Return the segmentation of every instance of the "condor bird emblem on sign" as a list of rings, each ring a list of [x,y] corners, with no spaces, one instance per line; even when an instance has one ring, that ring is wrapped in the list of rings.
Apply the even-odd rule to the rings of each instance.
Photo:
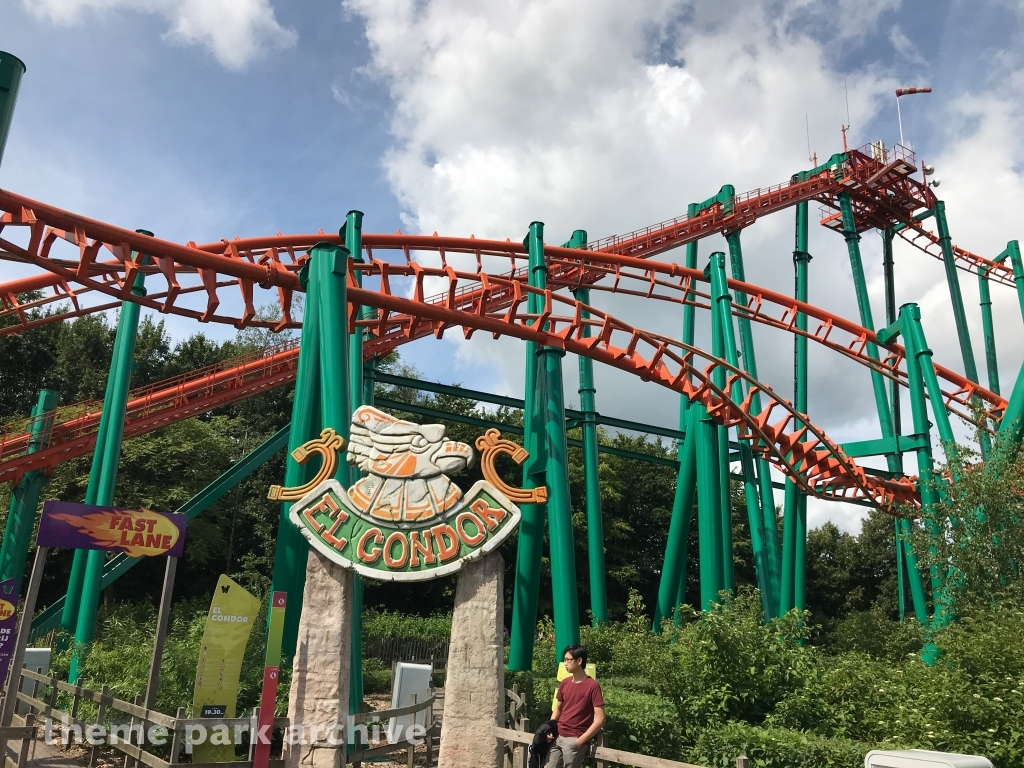
[[[337,452],[345,448],[345,441],[331,429],[324,429],[319,438],[293,451],[294,458],[302,464],[313,454],[320,454],[323,462],[317,477],[300,488],[271,487],[271,499],[295,500],[289,516],[312,546],[334,561],[372,579],[411,581],[426,580],[453,573],[465,563],[495,549],[515,529],[521,517],[515,502],[544,501],[547,489],[524,490],[507,487],[494,470],[494,458],[504,453],[520,464],[527,456],[525,450],[491,430],[476,440],[484,480],[478,481],[465,494],[447,475],[472,466],[476,457],[472,446],[446,438],[444,425],[421,425],[397,419],[369,405],[354,412],[346,455],[347,462],[366,474],[346,490],[333,476],[337,467]]]

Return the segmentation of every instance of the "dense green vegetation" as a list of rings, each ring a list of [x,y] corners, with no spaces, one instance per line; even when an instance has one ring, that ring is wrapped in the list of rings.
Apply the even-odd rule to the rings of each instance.
[[[611,745],[706,765],[728,765],[743,752],[759,766],[860,766],[866,750],[884,745],[985,753],[1001,768],[1024,764],[1024,651],[1023,581],[1017,565],[1024,560],[1021,494],[1024,460],[1014,454],[998,454],[981,471],[961,451],[950,469],[957,482],[933,518],[914,528],[913,543],[925,570],[948,576],[951,625],[935,633],[899,616],[892,518],[872,511],[856,537],[829,523],[808,533],[807,612],[765,625],[761,621],[742,494],[734,487],[733,518],[737,595],[703,617],[686,607],[659,633],[651,633],[649,607],[656,597],[675,483],[672,467],[601,454],[610,625],[582,630],[609,702]],[[263,599],[267,595],[280,507],[266,499],[266,488],[283,476],[283,451],[189,525],[157,707],[167,712],[189,703],[206,609],[218,574],[227,573]],[[282,388],[125,442],[115,503],[173,511],[290,419],[292,388]],[[111,322],[99,315],[38,328],[22,335],[0,337],[0,419],[24,419],[42,386],[58,389],[62,405],[102,399],[113,340]],[[105,593],[97,637],[82,667],[87,684],[109,683],[114,694],[129,700],[145,686],[162,565],[145,561]],[[455,581],[450,578],[416,586],[368,584],[363,638],[410,637],[438,640],[448,636]],[[230,342],[215,342],[200,334],[174,344],[162,324],[143,319],[132,386],[140,386],[261,348],[279,339],[269,334],[244,332]],[[534,670],[509,677],[530,692],[531,721],[546,717],[554,682],[554,651],[549,623],[539,632]],[[467,399],[378,385],[377,396],[515,425],[522,417],[513,410],[485,411]],[[88,457],[61,464],[42,495],[81,502],[90,471]],[[262,672],[263,638],[256,631],[247,651],[238,706],[243,710],[255,704]],[[602,434],[602,441],[635,452],[670,458],[675,447],[644,436]],[[71,553],[53,553],[40,599],[43,606],[64,592]],[[584,530],[582,455],[570,449],[574,525]],[[363,667],[368,691],[388,689],[390,665],[370,658]],[[581,614],[589,605],[584,536],[575,537]],[[687,600],[697,603],[696,525],[689,545]],[[516,541],[514,536],[501,548],[506,562],[506,608],[510,611]],[[551,615],[549,567],[544,559],[540,614]],[[941,663],[929,668],[917,654],[925,641],[938,646]],[[448,434],[470,443],[482,429],[452,422]],[[414,375],[395,355],[383,363],[385,370]],[[11,488],[0,485],[0,518],[6,515]],[[457,478],[464,488],[480,476],[476,468]],[[67,651],[54,661],[58,672],[69,662]],[[287,677],[283,679],[279,707],[286,702]],[[507,480],[518,485],[510,463]]]

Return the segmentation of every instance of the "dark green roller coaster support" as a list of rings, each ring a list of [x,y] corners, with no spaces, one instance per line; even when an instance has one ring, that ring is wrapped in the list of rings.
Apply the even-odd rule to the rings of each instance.
[[[685,585],[686,575],[687,545],[697,484],[696,445],[700,431],[695,425],[695,418],[699,418],[699,411],[695,408],[688,408],[685,413],[686,423],[680,425],[686,435],[680,443],[677,455],[679,462],[674,505],[667,538],[666,551],[659,587],[658,600],[655,608],[653,629],[660,632],[662,620],[672,616],[672,612],[685,601],[679,595],[679,584]]]
[[[951,239],[945,213],[944,201],[938,201],[932,210],[936,220],[940,246],[943,256],[943,262],[952,305],[959,343],[966,376],[973,382],[980,383],[968,326]]]
[[[779,616],[792,608],[805,609],[806,581],[806,497],[791,478],[787,478],[784,499],[783,528],[784,535],[783,554],[786,587],[778,604]],[[809,223],[808,202],[801,202],[796,206],[794,263],[795,281],[795,299],[807,303],[809,294],[808,267],[810,260],[808,236]],[[807,392],[807,340],[804,335],[794,335],[794,404],[797,411],[805,415],[808,411]],[[798,313],[795,322],[797,329],[807,331],[807,317],[805,313]]]
[[[5,147],[13,117],[21,80],[26,70],[24,63],[18,58],[12,54],[0,51],[0,164],[2,162]]]
[[[581,426],[583,449],[589,576],[592,616],[595,625],[608,622],[607,607],[603,528],[600,489],[598,443],[598,432],[593,363],[591,359],[582,356],[578,358],[580,406],[583,416]],[[571,248],[584,248],[587,241],[587,233],[577,229],[564,247]],[[585,304],[590,305],[590,288],[580,287],[573,291],[575,298]],[[590,324],[583,326],[582,336],[588,339],[591,335]],[[583,320],[590,319],[590,312],[583,312]]]
[[[684,442],[677,439],[677,457],[680,463],[680,471],[677,476],[672,515],[670,526],[681,532],[682,539],[675,542],[675,557],[682,559],[683,566],[679,572],[679,580],[677,585],[674,606],[685,604],[687,543],[692,512],[694,491],[687,493],[687,479],[681,470],[686,466],[683,462]],[[695,306],[691,303],[683,303],[682,340],[684,344],[693,345],[695,337]],[[685,247],[685,266],[690,269],[697,269],[697,241],[691,241]],[[680,396],[679,430],[685,434],[690,403],[686,396]],[[693,203],[688,206],[687,214],[689,218],[695,217],[700,212],[700,204]],[[696,297],[689,287],[685,295],[686,302],[692,302]]]
[[[869,329],[875,329],[859,246],[860,236],[857,232],[850,196],[844,192],[839,195],[844,237],[846,241],[856,293],[861,325]],[[897,451],[898,447],[889,400],[883,377],[878,371],[872,369],[871,374],[876,407],[883,439],[892,441],[893,451],[885,454],[889,472],[902,474],[902,461]],[[924,591],[920,573],[916,566],[916,558],[910,550],[910,542],[908,536],[900,536],[906,557],[907,570],[915,612],[919,616],[927,616],[924,600]],[[865,352],[874,360],[880,360],[876,343],[868,341]]]
[[[306,442],[317,437],[320,431],[320,280],[314,277],[315,265],[311,256],[298,275],[305,292],[305,299],[299,352],[283,487],[297,487],[311,479],[315,470],[314,463],[300,464],[292,457],[292,452]],[[289,502],[282,502],[278,524],[272,580],[272,591],[286,591],[292,605],[301,605],[304,588],[308,544],[288,517]],[[300,614],[299,610],[286,611],[282,650],[284,657],[292,657],[295,653]]]
[[[754,474],[752,453],[747,441],[741,439],[739,443],[744,479],[744,488],[757,582],[765,615],[771,617],[772,589],[764,539],[765,534]],[[715,317],[715,325],[720,331],[725,360],[734,367],[739,367],[732,313],[732,303],[726,276],[724,253],[716,252],[711,255],[710,264],[712,311]],[[744,394],[740,382],[736,379],[729,394],[734,402],[742,402]]]
[[[1024,318],[1024,263],[1022,260],[1021,251],[1017,240],[1013,240],[1008,242],[1005,250],[997,257],[996,261],[1001,261],[1006,258],[1009,258],[1011,265],[1019,303],[1022,315]]]
[[[896,232],[893,228],[882,230],[884,290],[885,290],[886,323],[890,325],[896,321],[895,285],[894,271],[893,244]],[[897,592],[900,621],[905,620],[906,610],[906,588],[905,571],[907,563],[900,520],[894,517],[894,543],[897,574]],[[891,381],[889,390],[894,434],[898,436],[902,433],[900,406],[901,408],[899,382]],[[899,443],[902,438],[897,437],[896,450],[896,464],[903,466],[902,454],[899,449]]]
[[[33,470],[24,474],[13,489],[0,555],[0,581],[15,578],[21,584],[24,575],[40,493],[48,478],[43,470]],[[53,420],[53,412],[58,402],[58,394],[55,390],[43,389],[38,392],[38,400],[31,413],[27,453],[34,453],[47,447]]]
[[[85,503],[106,506],[113,505],[124,426],[141,306],[128,300],[122,302],[111,363],[86,495]],[[68,590],[71,599],[65,607],[63,622],[66,629],[74,627],[76,647],[88,646],[94,636],[105,552],[76,550]],[[131,290],[132,296],[145,297],[145,272],[140,270],[136,275]],[[77,682],[80,659],[76,651],[69,668],[69,682]],[[145,264],[149,257],[133,253],[133,257]],[[152,236],[152,231],[135,230],[141,234]]]
[[[989,389],[997,394],[1001,393],[991,305],[992,305],[989,287],[989,268],[984,265],[979,268],[978,276],[979,286],[979,301],[982,319],[987,373]]]
[[[756,460],[762,521],[770,567],[769,573],[772,579],[772,596],[779,595],[781,588],[781,562],[778,527],[771,479],[769,462],[764,458]],[[750,319],[739,313],[736,318],[739,331],[740,357],[743,369],[754,379],[758,378],[757,365]],[[726,233],[732,276],[735,280],[745,282],[745,273],[739,230]],[[737,290],[733,293],[736,305],[746,307],[748,303],[748,297],[745,292]],[[751,407],[754,412],[761,412],[761,403],[759,393],[755,392],[751,400]]]
[[[552,346],[541,346],[538,351],[538,371],[544,378],[543,389],[544,397],[542,415],[545,439],[547,502],[555,632],[556,659],[561,657],[562,650],[571,643],[578,643],[580,635],[578,600],[569,482],[562,366],[565,351]],[[543,251],[543,223],[532,222],[528,241],[531,266],[538,261],[542,266],[539,276],[543,288],[546,284],[547,267]]]
[[[720,517],[721,513],[718,452],[717,441],[717,426],[702,403],[694,402],[689,409],[692,416],[689,427],[695,432],[695,456],[697,469],[698,523],[699,564],[701,610],[710,611],[714,604],[719,602],[719,593],[724,587],[722,580],[722,554]]]
[[[729,474],[728,433],[724,426],[716,423],[715,428],[716,435],[714,444],[717,457],[716,477],[718,485],[716,497],[718,506],[716,516],[719,532],[716,540],[721,549],[718,561],[720,569],[719,589],[731,592],[734,587],[734,577],[731,516],[731,484]],[[725,349],[724,334],[720,318],[717,313],[712,312],[712,354],[719,359],[725,359]],[[721,390],[725,390],[727,378],[726,370],[718,365],[712,372],[712,381]],[[704,276],[710,280],[710,263]]]
[[[519,529],[512,623],[510,634],[509,669],[515,671],[531,670],[539,593],[539,579],[542,557],[544,525],[544,506],[540,504],[522,504]],[[542,419],[544,377],[538,374],[538,344],[528,340],[525,344],[524,408],[524,446],[530,454],[523,467],[523,488],[530,489],[544,485],[546,468],[544,427]],[[532,226],[524,244],[528,252],[528,284],[533,287],[544,287],[546,280],[546,267],[543,254],[543,227],[537,223]],[[535,318],[543,312],[543,297],[530,293],[527,298],[527,312]]]
[[[364,583],[360,575],[353,572],[353,586],[350,661],[349,714],[357,714],[363,699],[362,650],[361,642]],[[364,367],[363,353],[364,329],[359,327],[348,338],[348,383],[350,400],[348,417],[364,404],[372,404],[372,379],[369,388],[370,395],[368,399],[363,377]],[[346,222],[339,234],[354,261],[363,262],[363,251],[361,243],[361,228],[363,213],[359,211],[348,211]],[[359,310],[359,317],[366,320],[374,314],[372,308],[363,306]],[[343,461],[350,471],[347,487],[357,479],[358,470]],[[357,285],[362,287],[362,273],[355,269],[354,277]]]
[[[919,489],[924,519],[934,532],[937,528],[936,511],[939,500],[934,477],[933,460],[929,435],[930,427],[927,412],[927,400],[924,369],[931,368],[930,351],[920,348],[917,343],[919,337],[910,330],[915,321],[920,321],[916,305],[910,304],[902,306],[899,320],[878,333],[879,342],[886,345],[893,343],[902,331],[907,352],[906,356],[907,376],[914,432],[925,437],[916,451],[919,477]],[[937,567],[931,567],[931,583],[934,606],[934,616],[929,625],[933,628],[940,628],[945,620],[944,579]],[[922,659],[933,665],[939,656],[934,645],[928,644],[922,653]],[[942,408],[933,408],[936,414]]]

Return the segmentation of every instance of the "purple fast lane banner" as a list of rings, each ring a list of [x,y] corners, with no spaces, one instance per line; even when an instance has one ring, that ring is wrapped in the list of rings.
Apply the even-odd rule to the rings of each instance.
[[[37,539],[38,546],[100,550],[121,552],[131,557],[141,557],[166,555],[178,557],[182,554],[187,520],[184,515],[167,514],[144,509],[140,510],[79,504],[48,499],[43,506]]]
[[[16,609],[18,602],[18,579],[11,578],[0,582],[0,689],[4,687],[15,647]]]

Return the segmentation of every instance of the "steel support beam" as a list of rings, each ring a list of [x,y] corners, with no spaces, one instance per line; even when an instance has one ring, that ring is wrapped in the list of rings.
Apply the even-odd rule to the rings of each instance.
[[[85,503],[106,506],[113,505],[124,426],[141,306],[127,300],[122,302],[105,396],[86,496]],[[94,636],[103,567],[106,553],[98,550],[76,550],[68,590],[72,598],[65,607],[64,626],[69,629],[74,625],[76,651],[69,668],[69,682],[77,682],[81,663],[77,649],[89,646]],[[132,294],[139,297],[145,296],[145,273],[140,271],[136,274],[131,290]],[[144,262],[148,260],[147,256],[133,253],[133,258]],[[152,238],[154,233],[144,230],[135,230]]]
[[[49,479],[43,470],[32,470],[24,475],[13,489],[0,554],[0,581],[15,578],[20,586],[24,577],[39,498],[42,488]],[[43,389],[38,392],[38,398],[30,416],[28,453],[33,453],[47,446],[55,408],[58,400],[58,394],[55,390]]]
[[[598,427],[596,405],[596,391],[592,359],[580,356],[578,360],[580,405],[583,416],[580,426],[582,432],[590,594],[592,615],[594,624],[606,623],[608,619],[603,529],[600,486],[598,442]],[[586,231],[576,229],[565,247],[582,249],[587,241]],[[575,298],[586,305],[590,303],[590,288],[582,287],[573,291]],[[588,339],[591,335],[591,328],[588,324],[583,326],[582,336]],[[584,320],[589,319],[590,313],[585,311],[583,315]]]
[[[318,435],[320,428],[320,300],[319,279],[314,279],[314,266],[312,256],[300,272],[300,280],[305,290],[302,327],[283,484],[284,487],[297,487],[311,479],[316,468],[311,464],[299,464],[292,456],[293,451]],[[271,590],[287,592],[292,605],[302,605],[308,544],[289,519],[290,502],[282,502],[277,531]],[[294,657],[301,610],[286,611],[282,650],[285,657]]]
[[[510,632],[509,670],[524,671],[532,668],[533,649],[539,596],[539,581],[544,535],[544,506],[540,504],[522,504],[518,536],[517,559],[513,603],[512,626]],[[529,454],[523,466],[523,488],[531,489],[544,485],[546,468],[545,437],[542,415],[544,377],[539,375],[538,344],[528,340],[525,344],[524,407],[524,446]],[[546,282],[546,267],[543,255],[543,226],[538,222],[531,225],[525,244],[529,253],[528,284],[532,287],[543,287]],[[542,297],[531,292],[527,298],[527,312],[536,319],[543,312]]]
[[[353,588],[350,655],[349,715],[357,714],[363,701],[362,646],[362,623],[364,584],[362,577],[357,573],[353,573]],[[363,352],[364,328],[358,327],[349,335],[348,362],[349,416],[364,404],[372,404],[372,380],[369,388],[370,396],[368,400],[363,377],[364,367]],[[348,211],[346,222],[340,235],[354,261],[363,263],[363,252],[361,240],[362,211]],[[359,307],[360,319],[368,319],[373,316],[374,310],[368,307]],[[349,487],[358,477],[359,471],[343,461],[349,470]],[[356,285],[362,288],[362,273],[355,269],[354,278]]]

